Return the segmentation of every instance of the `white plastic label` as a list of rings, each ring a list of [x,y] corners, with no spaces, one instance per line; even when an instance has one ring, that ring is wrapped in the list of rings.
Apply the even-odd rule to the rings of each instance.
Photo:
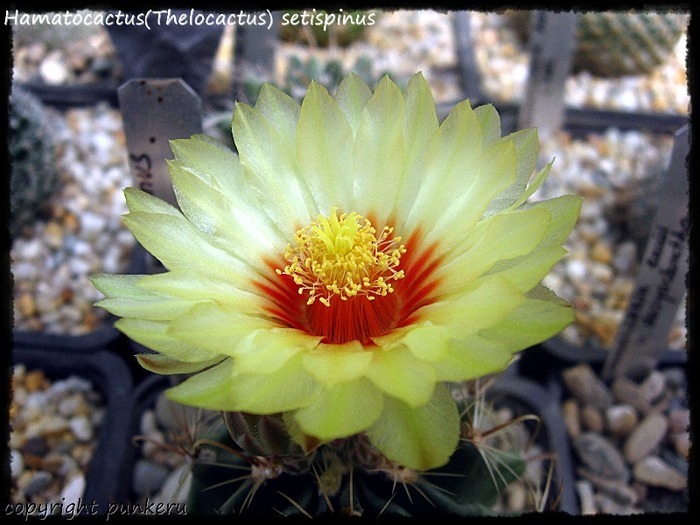
[[[668,335],[686,293],[686,279],[688,268],[688,237],[689,227],[688,172],[686,161],[689,150],[688,125],[676,133],[671,161],[655,217],[632,295],[624,318],[618,330],[614,346],[605,364],[603,375],[606,379],[623,376],[631,377],[644,375],[655,368],[661,355],[668,347]]]

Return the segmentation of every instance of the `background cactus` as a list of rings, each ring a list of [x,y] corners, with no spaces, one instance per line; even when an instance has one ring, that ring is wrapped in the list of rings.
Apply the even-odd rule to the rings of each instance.
[[[28,92],[16,87],[11,93],[8,138],[8,146],[11,162],[10,203],[10,233],[14,236],[19,235],[24,227],[29,225],[47,211],[47,202],[57,186],[58,174],[55,165],[55,142],[51,135],[51,127],[48,121],[48,117],[40,101]]]
[[[688,16],[680,13],[642,12],[585,12],[580,14],[577,29],[577,46],[574,58],[574,72],[587,71],[596,76],[605,77],[646,74],[663,62],[670,56],[688,24]],[[525,45],[530,31],[530,11],[509,11],[506,16],[511,26]]]
[[[336,90],[343,78],[352,72],[360,76],[373,89],[384,75],[389,75],[399,86],[404,87],[405,81],[395,78],[389,71],[383,71],[378,74],[374,73],[374,64],[371,58],[359,56],[350,67],[346,68],[339,60],[331,59],[324,61],[312,55],[304,59],[296,55],[290,55],[283,72],[281,81],[276,81],[269,72],[248,68],[242,75],[240,100],[254,106],[263,83],[271,83],[299,102],[303,99],[307,92],[309,84],[313,81],[320,83],[332,93]],[[206,116],[204,122],[205,132],[233,149],[233,143],[231,135],[231,115],[233,111],[233,103],[219,111],[212,112]]]

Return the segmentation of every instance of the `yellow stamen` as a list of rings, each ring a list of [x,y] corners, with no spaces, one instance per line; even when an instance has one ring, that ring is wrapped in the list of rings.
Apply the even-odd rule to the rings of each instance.
[[[297,245],[287,245],[284,259],[290,263],[283,270],[277,269],[276,273],[289,275],[299,287],[299,295],[308,292],[307,304],[312,305],[317,298],[327,308],[333,295],[345,301],[352,297],[362,295],[372,301],[377,296],[384,296],[395,291],[390,282],[404,278],[404,270],[397,270],[401,255],[406,252],[404,245],[400,245],[401,237],[388,238],[394,232],[392,227],[385,226],[378,238],[370,221],[354,212],[338,214],[337,207],[332,207],[329,217],[319,216],[316,221],[297,231],[294,238]]]

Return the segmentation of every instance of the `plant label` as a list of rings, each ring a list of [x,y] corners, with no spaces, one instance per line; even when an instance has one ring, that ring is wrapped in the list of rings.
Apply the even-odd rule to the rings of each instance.
[[[627,310],[616,335],[616,339],[603,371],[603,377],[607,379],[623,376],[642,376],[655,368],[662,353],[667,349],[669,332],[687,291],[686,280],[688,269],[688,255],[689,211],[687,169],[686,160],[689,150],[689,135],[687,124],[676,133],[671,161],[660,198],[659,204]]]

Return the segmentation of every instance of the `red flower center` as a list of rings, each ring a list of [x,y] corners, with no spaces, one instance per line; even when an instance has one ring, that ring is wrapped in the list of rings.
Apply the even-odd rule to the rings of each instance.
[[[322,342],[340,344],[356,340],[367,346],[373,346],[371,338],[387,334],[396,328],[419,321],[417,312],[421,307],[434,301],[434,292],[438,282],[433,273],[440,263],[440,258],[434,256],[435,246],[420,247],[420,233],[413,234],[406,245],[400,245],[400,237],[389,238],[394,229],[386,226],[378,237],[370,221],[354,213],[338,215],[334,207],[329,218],[321,217],[309,226],[298,230],[295,236],[296,246],[288,246],[284,256],[284,268],[275,261],[269,260],[267,264],[279,277],[278,282],[256,283],[269,300],[265,310],[283,325],[303,330],[311,335],[323,336]]]

